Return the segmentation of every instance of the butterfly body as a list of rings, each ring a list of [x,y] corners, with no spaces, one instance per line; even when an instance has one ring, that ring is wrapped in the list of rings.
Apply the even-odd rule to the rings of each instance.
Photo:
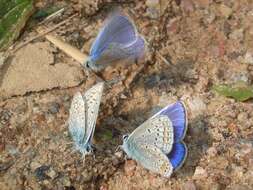
[[[85,68],[91,69],[95,71],[99,71],[103,69],[114,62],[123,59],[135,59],[142,55],[144,48],[144,42],[143,38],[138,35],[137,34],[135,27],[130,21],[127,17],[119,14],[115,14],[106,23],[99,33],[91,48],[89,57],[84,64]]]
[[[134,159],[144,167],[156,173],[158,173],[166,177],[170,177],[174,170],[178,169],[181,166],[185,159],[187,151],[185,144],[182,141],[185,134],[186,126],[184,122],[186,113],[184,106],[180,102],[173,105],[168,106],[155,115],[149,119],[136,129],[128,136],[124,136],[122,148],[130,158]],[[181,128],[180,130],[177,128]]]
[[[77,92],[74,96],[71,104],[69,120],[69,130],[73,140],[74,141],[76,150],[80,151],[84,156],[88,154],[92,153],[92,146],[91,142],[94,134],[96,121],[102,94],[104,84],[102,82],[95,85],[84,93]]]

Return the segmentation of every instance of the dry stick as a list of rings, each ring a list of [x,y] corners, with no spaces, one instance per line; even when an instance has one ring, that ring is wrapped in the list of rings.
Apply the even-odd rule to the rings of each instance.
[[[36,39],[40,38],[40,37],[44,36],[49,33],[56,29],[62,25],[66,23],[71,19],[78,15],[79,14],[75,14],[71,16],[65,20],[57,24],[53,27],[48,30],[45,31],[30,39],[14,49],[13,51],[14,53],[21,48],[28,44]]]
[[[53,19],[57,16],[58,16],[64,12],[65,8],[63,8],[59,10],[46,17],[43,21],[38,24],[40,25],[44,24],[44,23],[49,21]]]
[[[78,49],[63,41],[54,36],[50,35],[45,35],[46,39],[56,46],[58,48],[68,55],[74,59],[79,63],[82,65],[85,63],[88,57],[89,56],[83,53]],[[96,72],[92,70],[91,70],[98,78],[104,82],[105,80],[104,78],[100,72]]]
[[[51,35],[47,35],[44,37],[58,48],[74,59],[79,63],[82,64],[87,60],[88,57],[89,56],[83,53],[78,49],[63,41]]]

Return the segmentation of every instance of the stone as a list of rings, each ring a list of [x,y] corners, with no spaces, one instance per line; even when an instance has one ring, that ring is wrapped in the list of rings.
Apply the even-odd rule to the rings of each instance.
[[[84,182],[88,182],[92,180],[93,175],[91,174],[93,173],[86,170],[84,170],[81,175],[82,175],[83,179]]]
[[[244,63],[250,64],[253,64],[253,54],[249,51],[247,51],[244,57],[244,61],[243,59]]]
[[[194,5],[192,0],[183,0],[185,1],[181,1],[181,9],[186,12],[193,12],[194,10]]]
[[[60,63],[54,64],[54,55],[53,53],[54,49],[50,47],[49,43],[41,42],[36,42],[38,43],[29,44],[16,52],[12,60],[9,61],[6,65],[7,69],[0,70],[0,99],[5,99],[17,95],[23,95],[29,92],[36,92],[50,89],[58,87],[61,88],[73,87],[78,85],[83,81],[84,77],[82,70],[79,65],[75,63],[77,66],[72,65],[69,63]]]
[[[146,0],[147,12],[147,14],[150,18],[155,19],[159,17],[160,15],[160,5],[159,0]]]
[[[52,168],[50,168],[49,172],[47,174],[51,179],[55,179],[57,176],[58,175],[56,171]]]
[[[232,13],[232,9],[229,7],[223,4],[221,4],[219,8],[219,10],[222,16],[226,18],[230,17]]]
[[[194,2],[197,7],[206,8],[208,8],[212,0],[195,0]]]
[[[123,158],[123,152],[122,151],[118,151],[113,154],[118,158],[121,159]]]
[[[125,171],[127,176],[133,176],[134,172],[136,168],[136,162],[132,160],[127,160],[124,166],[124,171]]]
[[[239,40],[239,41],[243,40],[244,36],[244,29],[240,28],[240,29],[233,30],[229,35],[229,38],[235,40]]]
[[[58,103],[54,102],[52,102],[49,106],[49,111],[51,114],[55,114],[59,111],[60,107],[60,105]]]
[[[193,181],[187,181],[187,182],[183,184],[182,189],[183,190],[196,190],[197,189],[196,186]]]
[[[207,178],[208,177],[207,173],[205,169],[199,166],[197,167],[196,167],[193,177],[193,179],[197,180],[200,179]]]
[[[217,150],[215,147],[211,147],[207,150],[207,154],[212,157],[216,156],[218,151]]]
[[[71,186],[71,183],[69,178],[65,176],[61,179],[63,185],[67,187]]]
[[[192,116],[194,118],[201,115],[206,111],[207,107],[205,103],[201,97],[196,97],[192,98],[187,98],[186,102],[189,108],[189,112]]]

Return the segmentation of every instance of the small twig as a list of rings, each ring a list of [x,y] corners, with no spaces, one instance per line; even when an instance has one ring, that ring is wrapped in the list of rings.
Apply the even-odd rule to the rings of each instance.
[[[44,36],[49,33],[53,31],[62,25],[66,23],[73,18],[79,14],[75,14],[71,16],[65,20],[57,24],[53,27],[41,33],[36,36],[31,38],[19,46],[14,49],[13,51],[14,53],[21,48],[25,46],[35,40],[43,36]]]
[[[57,16],[58,16],[64,12],[65,8],[61,8],[63,9],[60,9],[57,11],[48,16],[41,22],[40,21],[39,25],[45,24],[44,23],[53,19]]]

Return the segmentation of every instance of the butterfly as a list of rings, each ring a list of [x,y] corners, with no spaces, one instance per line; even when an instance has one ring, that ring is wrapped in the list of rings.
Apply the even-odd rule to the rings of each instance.
[[[68,124],[69,122],[69,131],[75,144],[75,148],[83,154],[84,158],[86,154],[91,154],[93,149],[92,150],[92,146],[91,142],[94,134],[96,122],[103,90],[104,86],[104,82],[100,82],[93,86],[85,92],[82,95],[79,91],[74,95],[70,108]]]
[[[164,108],[156,114],[146,121],[136,129],[129,135],[123,135],[123,145],[121,146],[128,156],[129,157],[135,160],[139,163],[145,168],[153,172],[158,173],[165,177],[170,177],[173,172],[181,167],[185,160],[187,155],[187,148],[183,140],[187,130],[187,116],[186,109],[183,103],[179,101],[175,103]]]
[[[138,35],[135,26],[130,21],[127,17],[120,14],[115,14],[105,23],[104,27],[100,31],[97,37],[91,47],[89,56],[87,60],[84,64],[85,67],[94,71],[100,71],[104,69],[108,65],[112,63],[121,59],[136,59],[142,55],[144,51],[145,47],[144,39]]]

